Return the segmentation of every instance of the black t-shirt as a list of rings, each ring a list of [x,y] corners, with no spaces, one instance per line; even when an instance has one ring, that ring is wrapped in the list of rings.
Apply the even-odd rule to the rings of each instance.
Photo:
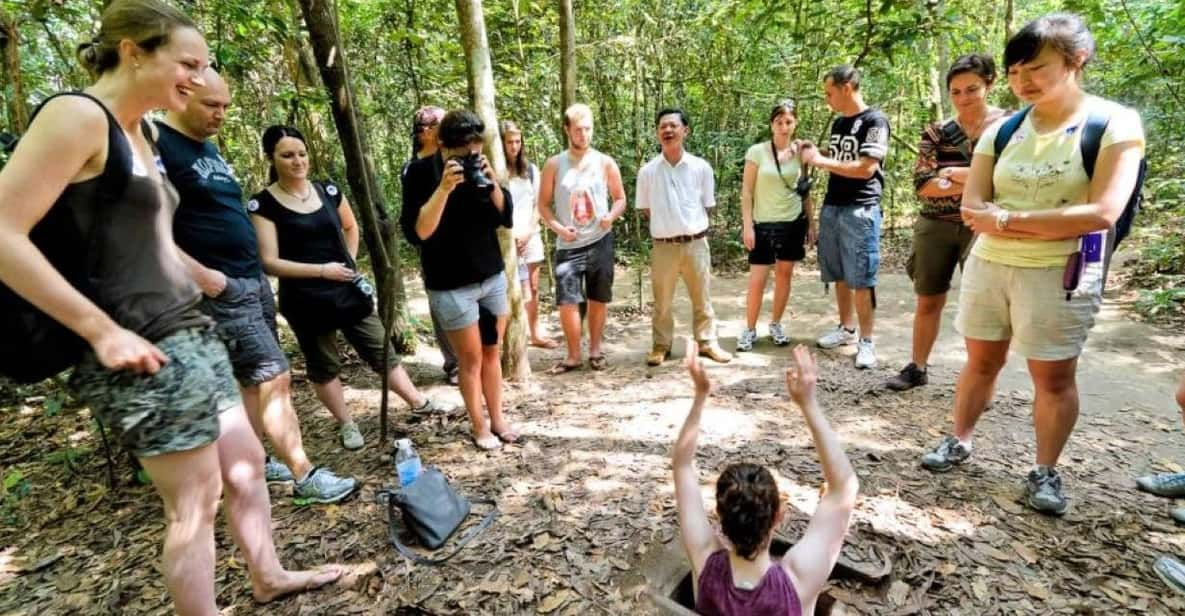
[[[830,157],[842,162],[858,161],[862,156],[882,161],[886,156],[890,135],[890,126],[887,116],[878,109],[868,108],[854,116],[838,118],[833,122],[830,137]],[[834,173],[830,174],[824,204],[840,206],[879,206],[885,182],[880,164],[872,177],[866,180],[844,177]]]
[[[426,288],[437,291],[453,289],[480,282],[505,270],[496,233],[498,226],[512,228],[513,205],[509,192],[501,188],[505,204],[501,213],[494,207],[487,195],[465,183],[458,185],[448,197],[439,225],[432,235],[422,241],[415,232],[415,224],[421,210],[439,184],[444,164],[441,154],[409,162],[402,176],[403,206],[400,219],[402,229],[409,242],[420,247]]]
[[[243,207],[242,191],[229,166],[220,155],[215,145],[208,141],[196,141],[158,120],[158,145],[167,175],[180,194],[180,205],[174,220],[174,234],[177,245],[200,263],[233,278],[259,278],[261,270],[255,231]]]
[[[247,209],[253,214],[267,219],[275,225],[279,259],[302,263],[344,263],[351,266],[355,263],[346,250],[337,209],[341,203],[340,189],[333,182],[314,182],[312,188],[322,206],[311,213],[298,213],[284,206],[266,189],[254,194],[247,203]],[[319,298],[332,299],[338,297],[341,287],[353,283],[317,278],[279,278],[279,301],[281,312],[287,316],[295,314],[307,298]]]

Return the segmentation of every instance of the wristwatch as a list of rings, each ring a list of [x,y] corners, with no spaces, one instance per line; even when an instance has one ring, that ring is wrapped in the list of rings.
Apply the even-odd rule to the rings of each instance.
[[[1005,231],[1009,222],[1010,214],[1010,210],[999,210],[995,217],[995,224],[998,231]]]

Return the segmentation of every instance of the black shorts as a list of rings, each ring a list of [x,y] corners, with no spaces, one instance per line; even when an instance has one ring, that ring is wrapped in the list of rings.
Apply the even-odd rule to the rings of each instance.
[[[805,256],[805,245],[809,222],[806,216],[800,216],[797,220],[790,222],[757,223],[754,225],[755,239],[754,249],[748,253],[748,262],[752,265],[773,265],[775,261],[801,261]]]
[[[611,232],[592,244],[579,248],[557,250],[555,257],[556,305],[580,304],[587,300],[608,303],[612,301],[612,289],[614,277],[614,236]]]

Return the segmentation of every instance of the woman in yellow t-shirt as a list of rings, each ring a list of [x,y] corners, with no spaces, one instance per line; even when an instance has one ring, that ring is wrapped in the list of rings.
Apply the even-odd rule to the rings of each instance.
[[[774,297],[769,332],[774,345],[782,346],[791,342],[780,322],[789,299],[794,264],[804,258],[806,245],[811,244],[815,235],[811,203],[805,185],[800,192],[799,180],[802,176],[802,167],[798,149],[793,139],[797,123],[794,100],[785,100],[775,106],[770,115],[771,140],[752,145],[745,156],[741,201],[743,224],[742,239],[748,254],[750,272],[746,304],[746,327],[738,336],[736,351],[750,351],[756,339],[756,327],[771,265],[775,271]]]
[[[1030,22],[1008,41],[1004,55],[1009,85],[1016,96],[1030,106],[996,161],[995,140],[1003,122],[986,129],[977,144],[962,201],[962,221],[979,235],[964,268],[956,326],[965,339],[968,356],[956,389],[953,432],[922,458],[924,468],[945,472],[970,457],[972,432],[989,399],[1010,348],[1026,358],[1034,387],[1033,422],[1036,435],[1036,465],[1026,478],[1026,504],[1039,512],[1061,516],[1068,506],[1055,466],[1078,417],[1077,362],[1101,301],[1102,279],[1097,278],[1068,293],[1062,286],[1068,259],[1085,236],[1110,229],[1120,217],[1136,183],[1145,140],[1138,113],[1086,93],[1080,85],[1084,67],[1095,51],[1092,37],[1079,16],[1058,12]],[[1093,176],[1088,176],[1083,165],[1080,137],[1090,114],[1108,116]]]

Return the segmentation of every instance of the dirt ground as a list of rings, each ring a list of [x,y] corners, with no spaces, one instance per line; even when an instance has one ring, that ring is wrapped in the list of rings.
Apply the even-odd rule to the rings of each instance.
[[[908,360],[913,297],[906,277],[888,273],[879,288],[878,369],[856,372],[848,352],[819,352],[821,400],[860,476],[863,488],[844,556],[885,573],[879,584],[837,581],[830,592],[849,614],[1185,613],[1185,597],[1170,594],[1150,569],[1153,557],[1165,553],[1185,556],[1185,533],[1166,516],[1174,502],[1135,491],[1135,474],[1182,469],[1185,439],[1171,395],[1185,363],[1185,331],[1164,331],[1128,320],[1110,303],[1101,314],[1078,372],[1083,411],[1061,463],[1072,508],[1058,520],[1030,512],[1020,503],[1021,481],[1032,462],[1031,389],[1022,360],[1013,356],[978,433],[972,462],[937,477],[917,467],[918,456],[949,428],[954,381],[965,354],[952,326],[954,306],[947,307],[928,386],[900,395],[879,386]],[[413,438],[425,462],[442,468],[466,495],[496,498],[501,514],[492,527],[442,568],[412,566],[387,545],[385,510],[374,502],[375,489],[395,482],[388,447],[379,442],[377,379],[353,361],[347,374],[347,395],[368,442],[359,453],[341,450],[331,418],[315,401],[297,360],[297,399],[312,460],[364,480],[362,493],[339,506],[298,507],[282,489],[273,489],[273,525],[282,560],[293,567],[340,561],[352,567],[348,583],[260,607],[252,602],[244,564],[223,527],[218,528],[218,590],[224,614],[635,614],[652,612],[646,583],[681,567],[667,452],[689,404],[689,383],[677,360],[653,370],[642,365],[649,343],[649,316],[639,306],[635,274],[622,270],[607,332],[608,371],[542,375],[561,352],[531,350],[536,375],[529,384],[509,387],[508,408],[528,442],[493,453],[478,453],[468,441],[465,419],[414,421],[400,405],[393,415],[395,428]],[[119,461],[120,486],[108,490],[101,447],[86,412],[68,408],[50,413],[51,400],[32,398],[4,412],[0,440],[6,491],[0,512],[0,613],[165,614],[170,606],[156,563],[163,526],[160,504],[150,488],[133,483],[126,462]],[[817,499],[819,468],[798,412],[784,397],[781,373],[790,351],[769,344],[763,318],[757,347],[726,366],[709,367],[718,387],[705,414],[698,462],[708,503],[717,471],[729,462],[746,459],[774,468],[792,509],[782,533],[791,539],[800,532]],[[832,304],[813,271],[797,272],[787,329],[801,343],[834,324]],[[731,349],[742,322],[745,279],[733,276],[712,283],[723,346]],[[460,403],[459,394],[439,381],[439,355],[428,346],[406,364],[427,392]],[[689,308],[679,299],[678,332],[689,330]],[[426,312],[422,296],[412,310]]]

